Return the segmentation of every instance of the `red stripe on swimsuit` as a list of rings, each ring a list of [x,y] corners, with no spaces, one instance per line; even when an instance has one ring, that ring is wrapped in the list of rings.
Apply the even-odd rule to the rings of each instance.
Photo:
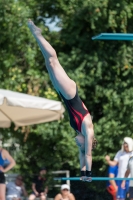
[[[76,94],[74,98],[69,100],[68,100],[65,98],[64,97],[60,92],[60,94],[65,104],[69,114],[70,120],[70,124],[74,130],[79,130],[77,131],[81,132],[81,128],[82,122],[84,118],[89,112],[88,110],[84,108],[83,103],[78,95],[78,91],[76,87]]]

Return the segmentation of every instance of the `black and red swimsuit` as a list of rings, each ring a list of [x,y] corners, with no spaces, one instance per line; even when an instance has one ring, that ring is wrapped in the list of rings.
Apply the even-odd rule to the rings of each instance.
[[[69,100],[65,99],[63,95],[60,93],[61,96],[67,108],[69,115],[70,119],[70,123],[71,127],[75,130],[79,130],[77,131],[81,132],[81,128],[82,122],[84,118],[89,112],[87,109],[85,109],[84,105],[79,96],[78,95],[78,90],[76,86],[76,94],[74,98]]]

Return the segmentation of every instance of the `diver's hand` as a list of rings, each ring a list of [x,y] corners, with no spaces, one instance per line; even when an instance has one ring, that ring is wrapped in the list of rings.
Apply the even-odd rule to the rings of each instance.
[[[87,182],[91,182],[92,181],[92,177],[83,176],[79,179],[84,182],[86,181]]]
[[[79,179],[84,182],[85,182],[87,177],[85,176],[83,176]]]

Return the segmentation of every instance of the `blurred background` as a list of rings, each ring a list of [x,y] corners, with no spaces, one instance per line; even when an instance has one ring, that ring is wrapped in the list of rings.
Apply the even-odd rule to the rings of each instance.
[[[76,81],[79,89],[79,94],[85,103],[93,117],[95,135],[98,141],[98,145],[93,154],[93,176],[107,176],[107,166],[104,157],[108,154],[113,158],[115,154],[121,147],[122,141],[125,136],[133,137],[133,55],[133,41],[92,41],[92,37],[101,33],[133,33],[133,2],[129,0],[123,0],[119,1],[113,0],[53,0],[27,0],[23,1],[17,0],[0,0],[0,88],[42,97],[54,100],[61,100],[51,84],[48,74],[46,70],[44,60],[39,48],[36,43],[27,26],[27,21],[30,17],[42,30],[42,34],[51,44],[56,50],[60,62],[70,77]],[[15,159],[17,164],[11,173],[18,173],[24,175],[27,191],[31,191],[31,176],[36,173],[41,166],[46,166],[48,173],[58,170],[69,170],[71,177],[80,175],[78,156],[78,151],[74,139],[76,134],[70,126],[67,112],[65,112],[63,120],[25,127],[15,128],[14,124],[9,128],[0,128],[1,145],[8,150]],[[96,200],[111,199],[105,191],[106,183],[97,181],[90,184],[75,181],[71,183],[71,190],[75,195],[77,200],[84,200],[91,199]],[[51,189],[49,193],[52,198],[58,192],[59,188],[54,188],[55,181],[52,180],[50,184]]]

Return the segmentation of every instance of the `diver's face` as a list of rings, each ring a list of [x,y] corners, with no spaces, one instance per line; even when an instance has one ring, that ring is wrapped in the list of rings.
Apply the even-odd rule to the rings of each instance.
[[[79,134],[79,135],[75,137],[75,141],[77,145],[81,150],[83,153],[85,150],[85,137],[83,135]]]

